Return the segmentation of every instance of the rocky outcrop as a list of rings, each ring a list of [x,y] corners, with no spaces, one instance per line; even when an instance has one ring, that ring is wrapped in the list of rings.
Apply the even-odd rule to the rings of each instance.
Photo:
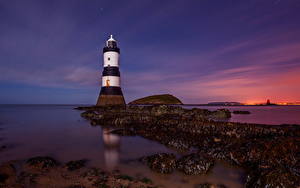
[[[129,103],[131,105],[147,105],[152,104],[150,105],[156,104],[154,105],[161,104],[182,104],[182,103],[179,99],[172,95],[168,94],[164,94],[162,95],[155,95],[149,96],[135,100]]]
[[[243,168],[250,173],[245,187],[260,187],[282,185],[281,187],[296,187],[300,185],[300,148],[300,125],[264,125],[258,124],[236,123],[224,121],[215,121],[229,118],[231,113],[227,110],[210,111],[201,109],[184,109],[180,107],[163,105],[161,106],[135,106],[100,108],[86,108],[87,111],[83,112],[82,116],[91,121],[91,125],[111,126],[116,128],[120,132],[127,133],[129,129],[134,135],[139,135],[145,138],[157,141],[171,148],[181,151],[188,151],[192,148],[196,149],[196,153],[178,160],[176,168],[187,174],[203,173],[208,172],[213,160],[221,160]],[[160,165],[164,158],[156,155],[156,159],[150,158],[150,169],[160,169]],[[164,169],[161,173],[172,172],[173,167],[173,163],[168,163],[170,168]],[[206,154],[205,159],[201,154]]]

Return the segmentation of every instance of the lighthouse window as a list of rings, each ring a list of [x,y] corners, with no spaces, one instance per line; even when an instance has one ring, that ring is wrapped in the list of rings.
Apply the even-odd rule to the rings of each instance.
[[[110,57],[108,57],[108,60],[110,60]]]

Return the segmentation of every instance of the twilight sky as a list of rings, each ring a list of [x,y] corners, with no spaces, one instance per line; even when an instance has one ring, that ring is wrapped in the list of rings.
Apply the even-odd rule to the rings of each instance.
[[[102,69],[102,48],[109,35],[113,34],[121,49],[121,70],[122,88],[127,102],[139,97],[155,94],[171,93],[178,97],[185,103],[204,103],[216,101],[261,102],[269,98],[272,102],[293,101],[300,101],[300,0],[109,0],[0,0],[0,104],[6,103],[68,104],[94,104],[99,94]]]

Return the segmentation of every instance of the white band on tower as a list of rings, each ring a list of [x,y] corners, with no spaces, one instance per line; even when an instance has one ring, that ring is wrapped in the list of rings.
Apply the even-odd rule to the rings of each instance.
[[[120,87],[120,77],[116,76],[103,76],[102,79],[102,87],[112,87],[110,86],[115,87]]]
[[[105,52],[103,56],[104,67],[110,66],[114,66],[118,67],[119,65],[119,53],[117,52],[111,51],[107,51],[109,52]]]

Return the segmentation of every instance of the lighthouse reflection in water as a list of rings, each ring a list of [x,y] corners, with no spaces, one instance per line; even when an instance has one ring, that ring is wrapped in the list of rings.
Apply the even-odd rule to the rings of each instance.
[[[118,165],[119,161],[120,145],[120,137],[117,135],[109,133],[114,129],[107,128],[103,128],[102,133],[104,135],[102,135],[104,146],[104,155],[106,170],[111,171],[116,169]]]

